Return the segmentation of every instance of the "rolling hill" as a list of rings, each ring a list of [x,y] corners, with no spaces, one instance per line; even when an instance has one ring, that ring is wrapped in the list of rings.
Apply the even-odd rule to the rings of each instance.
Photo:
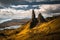
[[[13,19],[9,21],[4,22],[0,24],[0,28],[3,28],[16,25],[22,25],[26,23],[26,22],[30,20],[29,18],[27,19]]]
[[[48,21],[47,20],[43,18],[43,16],[41,14],[39,14],[38,18],[35,18],[35,15],[33,10],[33,15],[32,15],[32,19],[29,21],[26,24],[19,28],[14,30],[10,30],[9,32],[8,30],[3,30],[4,32],[0,31],[0,40],[60,40],[60,16],[56,16],[55,18],[53,17],[52,18],[54,18],[54,19],[52,19]],[[35,21],[38,21],[38,22],[35,22]],[[32,24],[34,24],[34,26]],[[33,26],[31,27],[31,25]],[[8,31],[8,34],[7,31]],[[42,21],[43,20],[43,21]],[[32,23],[32,24],[31,23]]]

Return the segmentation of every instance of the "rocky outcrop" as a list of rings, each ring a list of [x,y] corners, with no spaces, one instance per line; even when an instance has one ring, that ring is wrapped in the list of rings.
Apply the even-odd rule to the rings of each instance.
[[[32,28],[36,26],[38,22],[37,18],[35,17],[35,13],[33,9],[32,12],[32,19],[30,24],[30,28]]]
[[[34,27],[39,23],[47,22],[44,18],[41,13],[38,15],[38,18],[35,17],[35,13],[33,9],[32,12],[32,19],[30,24],[30,28],[33,28]]]
[[[41,23],[46,22],[46,21],[42,15],[41,12],[38,16],[38,18],[37,18],[39,23]]]
[[[32,10],[32,20],[35,19],[36,19],[34,10]]]

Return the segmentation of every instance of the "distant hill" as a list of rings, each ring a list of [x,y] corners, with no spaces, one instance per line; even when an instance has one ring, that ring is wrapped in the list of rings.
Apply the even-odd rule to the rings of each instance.
[[[7,21],[0,24],[0,28],[9,27],[9,26],[20,25],[21,24],[22,25],[26,23],[26,22],[30,20],[31,19],[12,19],[14,20]]]

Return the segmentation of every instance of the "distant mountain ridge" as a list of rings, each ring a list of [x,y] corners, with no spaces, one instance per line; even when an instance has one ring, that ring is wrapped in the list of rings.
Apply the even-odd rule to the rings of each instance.
[[[0,24],[0,28],[9,27],[9,26],[20,25],[21,24],[22,25],[26,23],[26,22],[30,20],[31,19],[12,19],[12,20],[4,22]]]

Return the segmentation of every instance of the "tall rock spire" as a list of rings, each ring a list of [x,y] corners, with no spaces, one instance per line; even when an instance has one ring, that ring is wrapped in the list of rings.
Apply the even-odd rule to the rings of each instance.
[[[46,22],[46,21],[42,15],[41,12],[38,16],[38,21],[41,23]]]
[[[33,9],[32,12],[32,20],[35,19],[35,13]]]
[[[37,18],[35,17],[35,13],[33,9],[32,12],[32,19],[30,24],[30,28],[32,28],[36,26],[38,22]]]

